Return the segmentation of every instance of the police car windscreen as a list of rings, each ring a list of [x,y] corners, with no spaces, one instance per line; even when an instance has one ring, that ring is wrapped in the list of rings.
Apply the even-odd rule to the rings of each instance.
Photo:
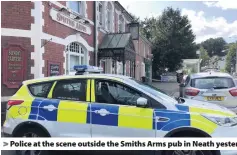
[[[191,87],[197,88],[200,89],[212,89],[210,88],[219,89],[226,89],[230,88],[235,87],[235,84],[233,80],[234,79],[222,77],[207,77],[205,78],[200,78],[192,79],[191,83]]]

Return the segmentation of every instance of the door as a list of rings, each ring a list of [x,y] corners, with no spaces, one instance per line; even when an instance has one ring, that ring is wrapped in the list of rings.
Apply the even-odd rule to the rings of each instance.
[[[47,128],[52,129],[52,133],[56,136],[65,137],[91,137],[90,126],[87,115],[90,115],[90,80],[84,79],[72,79],[68,80],[61,80],[54,83],[53,86],[48,95],[48,101],[42,102],[40,105],[40,112],[42,116],[50,118],[55,117],[52,119],[56,120],[48,124]]]
[[[102,80],[96,79],[98,80],[92,80],[91,111],[92,136],[93,137],[155,137],[155,130],[153,130],[153,109],[148,108],[136,107],[136,103],[138,98],[143,96],[141,92],[139,92],[128,86],[118,82],[107,80]]]

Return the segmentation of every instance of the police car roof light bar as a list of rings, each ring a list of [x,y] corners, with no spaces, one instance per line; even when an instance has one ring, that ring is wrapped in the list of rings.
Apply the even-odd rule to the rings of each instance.
[[[79,75],[87,73],[101,73],[103,70],[103,68],[95,66],[83,65],[76,65],[75,67],[74,65],[74,70],[77,72],[76,75]]]

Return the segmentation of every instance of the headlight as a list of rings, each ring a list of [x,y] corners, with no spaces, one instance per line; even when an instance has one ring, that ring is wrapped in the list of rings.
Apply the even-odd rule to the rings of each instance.
[[[237,117],[224,117],[220,116],[208,115],[203,114],[202,116],[203,116],[213,122],[221,126],[227,126],[225,127],[233,126],[237,125]]]

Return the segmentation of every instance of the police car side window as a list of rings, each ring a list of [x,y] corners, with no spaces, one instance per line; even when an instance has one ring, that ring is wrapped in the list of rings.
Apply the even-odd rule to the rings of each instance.
[[[30,92],[33,96],[37,97],[41,97],[46,98],[48,94],[53,83],[54,82],[46,82],[42,83],[32,84],[28,86]]]
[[[141,97],[141,94],[134,90],[124,85],[120,84],[116,82],[104,80],[96,80],[96,102],[101,103],[117,104],[122,105],[131,105],[135,106],[138,98]]]
[[[53,91],[52,98],[64,100],[82,101],[86,101],[86,80],[82,79],[79,79],[75,80],[66,80],[58,81]]]

